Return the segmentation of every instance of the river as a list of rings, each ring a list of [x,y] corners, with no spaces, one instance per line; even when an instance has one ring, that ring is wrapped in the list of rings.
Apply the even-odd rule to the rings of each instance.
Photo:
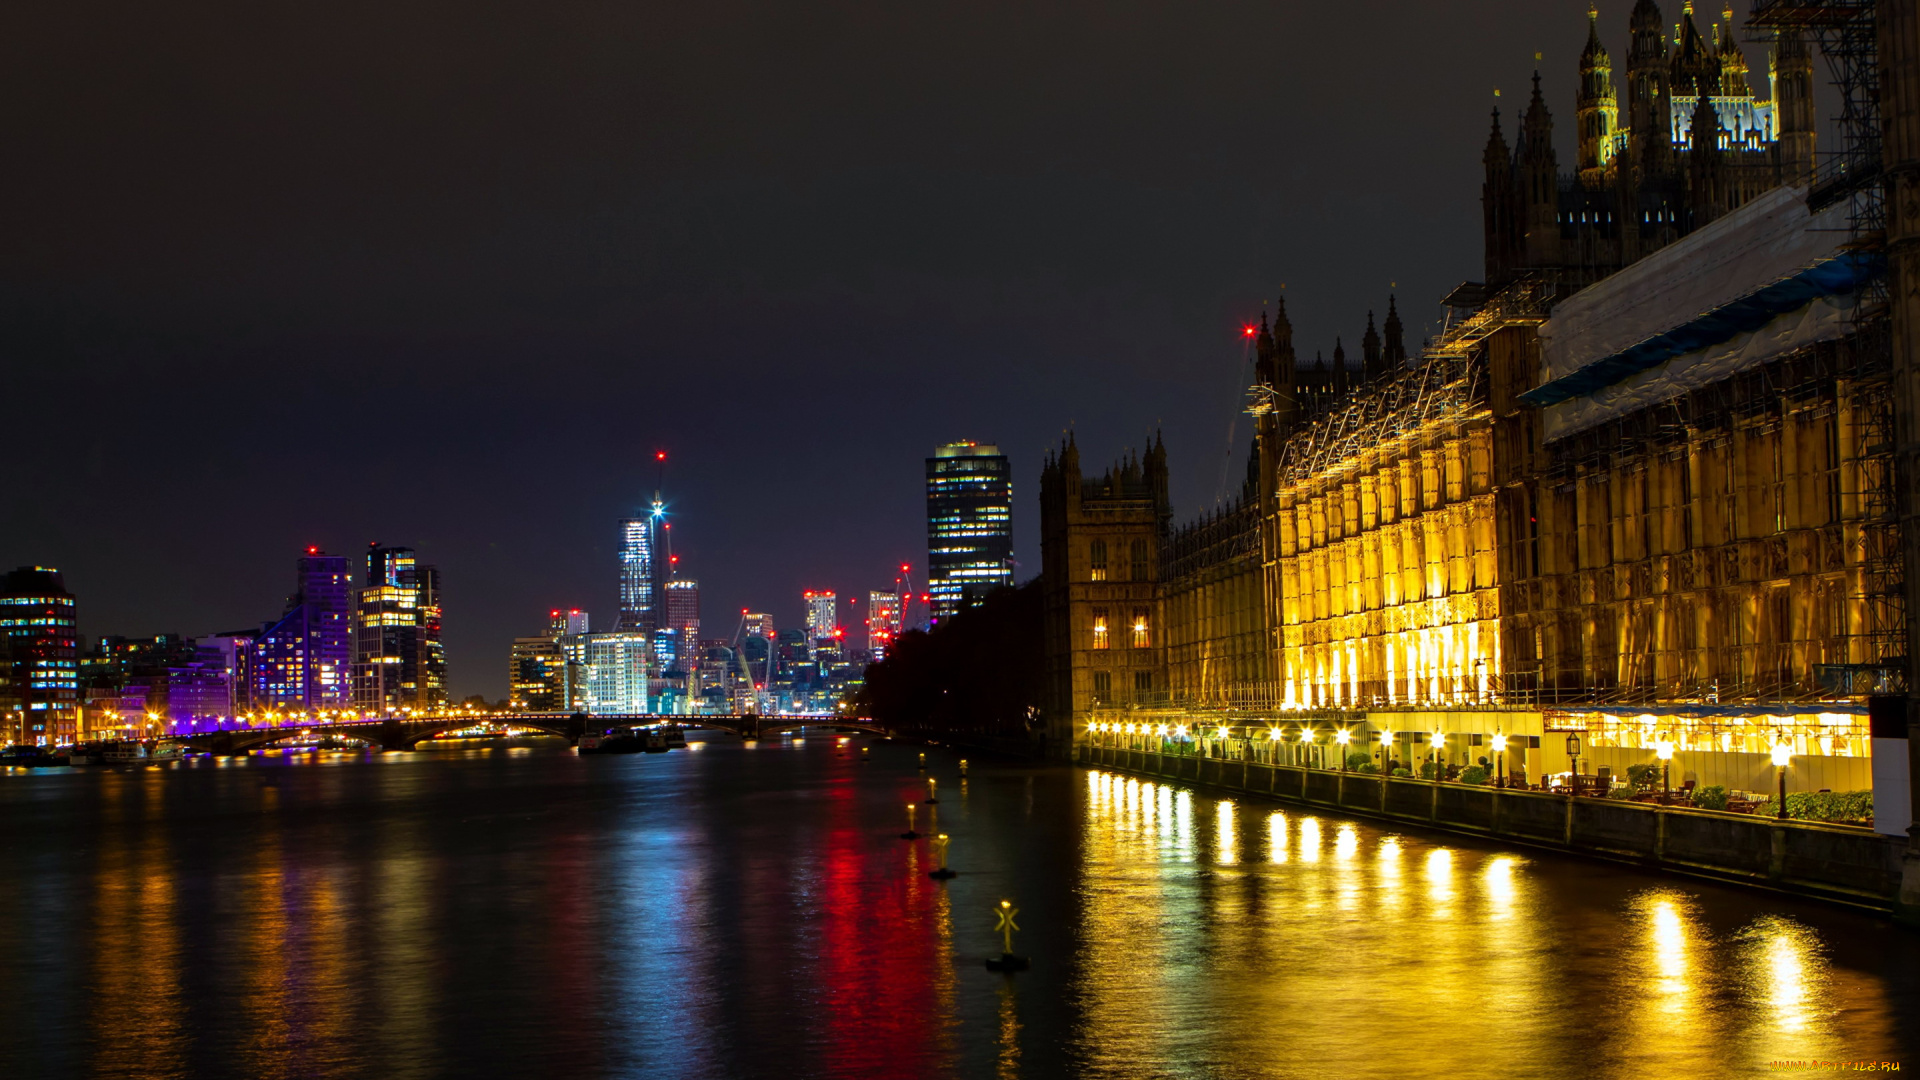
[[[928,840],[902,841],[907,803],[928,797],[915,746],[815,737],[745,744],[723,738],[664,755],[579,757],[555,741],[445,744],[415,753],[277,753],[140,768],[7,771],[0,788],[0,1077],[1636,1077],[1781,1075],[1772,1061],[1898,1061],[1920,1070],[1920,936],[1870,915],[1771,894],[1409,831],[1093,770],[977,760],[963,781],[953,751],[927,750],[939,803],[916,809],[918,830],[946,832],[954,880],[934,882]],[[1003,977],[982,964],[1002,950],[994,910],[1004,898],[1018,907],[1015,947],[1032,969]]]

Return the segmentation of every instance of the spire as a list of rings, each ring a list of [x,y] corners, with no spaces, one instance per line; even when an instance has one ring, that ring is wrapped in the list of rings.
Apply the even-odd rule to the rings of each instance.
[[[1286,313],[1284,292],[1276,299],[1273,327],[1274,348],[1276,356],[1285,359],[1292,359],[1291,333],[1291,325]]]
[[[1367,315],[1367,325],[1362,341],[1362,366],[1363,376],[1368,382],[1377,379],[1381,373],[1382,350],[1380,336],[1375,327],[1373,313],[1370,309]]]
[[[1385,332],[1382,359],[1385,370],[1391,373],[1396,373],[1405,367],[1406,359],[1402,322],[1397,313],[1395,297],[1390,293],[1388,312],[1383,327]]]
[[[1599,38],[1597,28],[1597,8],[1589,7],[1589,38],[1580,60],[1580,89],[1576,105],[1576,126],[1578,134],[1578,169],[1581,182],[1590,189],[1603,185],[1605,168],[1613,156],[1614,134],[1618,126],[1618,100],[1612,80],[1611,60]]]
[[[1511,155],[1500,126],[1500,112],[1497,106],[1492,111],[1491,130],[1482,161],[1490,171],[1498,166],[1506,166],[1511,160]]]
[[[1583,70],[1593,66],[1597,63],[1602,65],[1610,63],[1610,58],[1599,37],[1597,27],[1598,10],[1597,6],[1590,4],[1588,11],[1589,19],[1589,37],[1581,56]]]

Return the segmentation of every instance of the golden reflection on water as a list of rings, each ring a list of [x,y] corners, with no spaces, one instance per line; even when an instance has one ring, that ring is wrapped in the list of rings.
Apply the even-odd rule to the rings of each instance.
[[[103,819],[121,826],[100,830],[92,931],[93,991],[88,1022],[95,1071],[111,1075],[175,1076],[184,1074],[187,1040],[181,1024],[186,1011],[182,998],[179,930],[171,855],[164,830],[133,825],[126,803],[141,800],[149,824],[163,816],[165,794],[159,769],[133,775],[117,772],[102,779]]]
[[[1818,938],[1809,929],[1792,920],[1769,915],[1757,921],[1748,932],[1746,944],[1747,978],[1752,1004],[1758,1006],[1772,1031],[1785,1037],[1804,1034],[1817,1018],[1831,1010],[1825,967],[1820,963]]]
[[[1187,793],[1168,785],[1096,773],[1089,787],[1086,873],[1100,885],[1087,892],[1084,927],[1085,1036],[1079,1043],[1090,1072],[1113,1076],[1484,1075],[1500,1060],[1524,1066],[1515,1073],[1573,1077],[1743,1073],[1777,1057],[1836,1057],[1832,981],[1817,933],[1787,918],[1763,917],[1719,941],[1704,926],[1695,891],[1670,885],[1630,893],[1586,867],[1545,866],[1511,851],[1478,850],[1383,833],[1371,825],[1277,808],[1251,815],[1234,799],[1206,799],[1216,874],[1181,866],[1194,827]],[[1569,1024],[1608,1046],[1603,1058],[1565,1052]],[[1868,1032],[1898,1024],[1883,1001],[1877,1009],[1854,1002]],[[1474,1038],[1369,1038],[1373,1034],[1433,1029],[1478,1033]],[[1247,1017],[1312,1017],[1312,1024],[1275,1026],[1245,1022]],[[1897,1035],[1879,1030],[1876,1045],[1893,1045]]]

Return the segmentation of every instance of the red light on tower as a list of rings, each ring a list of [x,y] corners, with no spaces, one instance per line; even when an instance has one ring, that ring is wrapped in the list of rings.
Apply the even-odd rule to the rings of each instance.
[[[307,549],[307,553],[310,555],[318,555],[318,550],[317,546],[310,545]]]
[[[668,456],[664,450],[656,451],[656,461],[664,462]]]
[[[1243,326],[1243,336],[1251,338],[1255,335],[1255,327],[1250,324]]]
[[[670,564],[677,564],[678,560],[677,554],[669,557]]]

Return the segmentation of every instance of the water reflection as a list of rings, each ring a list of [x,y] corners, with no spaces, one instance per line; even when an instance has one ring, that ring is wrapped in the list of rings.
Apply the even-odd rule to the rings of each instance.
[[[591,759],[545,748],[448,748],[424,755],[279,755],[207,768],[0,779],[0,813],[27,826],[0,832],[0,859],[45,871],[33,891],[0,880],[0,941],[0,1054],[33,1062],[0,1074],[121,1076],[1038,1077],[1528,1075],[1570,1077],[1756,1073],[1773,1058],[1902,1058],[1911,1047],[1920,955],[1909,937],[1850,913],[1604,865],[1393,832],[1374,824],[1118,774],[973,762],[972,795],[921,810],[922,828],[951,834],[959,878],[935,882],[928,842],[898,839],[903,799],[925,793],[909,747],[876,747],[869,763],[818,740],[713,744],[697,754]],[[1032,971],[1004,978],[979,963],[1000,948],[990,911],[1005,896],[1017,900]],[[21,927],[61,943],[75,963],[45,964]],[[928,773],[951,781],[954,763],[933,752]]]

